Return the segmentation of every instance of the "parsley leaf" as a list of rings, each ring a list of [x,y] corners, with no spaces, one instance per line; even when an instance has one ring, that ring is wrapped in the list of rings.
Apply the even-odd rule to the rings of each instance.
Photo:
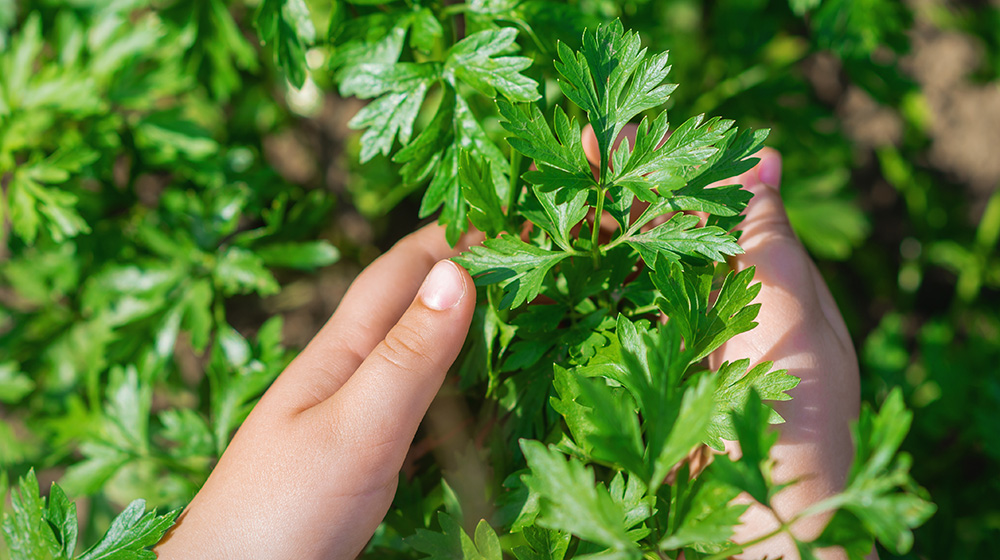
[[[312,21],[310,12],[305,0],[263,0],[256,14],[255,23],[262,43],[271,44],[275,63],[286,72],[286,75],[290,83],[299,89],[304,85],[308,72],[305,58],[306,48],[316,41],[316,31]]]
[[[770,505],[770,499],[780,488],[772,485],[771,472],[773,463],[769,457],[769,451],[777,441],[779,433],[770,429],[769,420],[771,412],[763,403],[757,393],[752,390],[743,410],[732,411],[734,428],[741,446],[742,456],[739,460],[733,461],[726,456],[715,461],[710,467],[719,479],[747,493],[761,504]]]
[[[612,143],[627,122],[642,111],[662,105],[677,86],[661,84],[671,69],[667,64],[667,52],[647,58],[638,35],[631,31],[625,32],[620,21],[616,20],[590,33],[584,33],[581,51],[576,54],[563,43],[558,44],[559,59],[554,65],[565,80],[559,83],[565,95],[588,113],[588,117],[597,138],[601,155],[600,169],[603,174],[607,166]]]
[[[507,224],[507,220],[490,167],[489,160],[476,159],[467,152],[462,152],[460,156],[459,169],[459,177],[462,183],[462,193],[469,206],[469,218],[474,227],[492,237],[496,237],[503,231],[511,231],[515,229]]]
[[[65,493],[57,484],[53,484],[47,501],[40,495],[38,482],[33,469],[20,479],[18,488],[12,495],[13,513],[3,515],[2,529],[7,546],[13,560],[68,560],[73,558],[78,536],[78,525],[76,505],[68,499]],[[157,557],[149,548],[157,543],[174,522],[179,510],[158,516],[155,510],[145,512],[145,500],[135,500],[113,520],[109,529],[97,543],[77,558],[77,560],[153,560]]]
[[[530,105],[527,116],[521,109],[502,99],[497,99],[497,105],[501,118],[501,126],[512,135],[507,140],[511,147],[534,161],[538,170],[525,173],[524,178],[544,191],[567,189],[572,193],[592,187],[597,185],[582,146],[580,126],[575,120],[571,120],[560,107],[556,107],[554,120],[556,135],[551,130],[537,106]]]
[[[564,560],[570,544],[570,534],[562,532],[532,526],[524,528],[523,534],[528,546],[515,546],[512,551],[517,560]]]
[[[491,98],[496,97],[497,90],[512,101],[530,102],[539,98],[537,82],[519,73],[532,65],[531,59],[524,57],[495,55],[512,50],[516,45],[517,29],[509,27],[497,29],[481,31],[468,36],[451,47],[447,53],[444,68],[446,76],[450,74]]]
[[[847,487],[842,493],[812,506],[817,512],[837,506],[847,513],[838,521],[844,525],[863,528],[876,536],[879,542],[895,554],[904,554],[912,548],[913,538],[911,529],[924,523],[934,512],[936,507],[924,498],[925,493],[914,484],[909,475],[911,460],[907,454],[896,454],[912,422],[913,412],[906,411],[901,390],[897,387],[889,395],[877,414],[866,404],[851,432],[856,446],[855,457],[848,475]]]
[[[542,284],[549,270],[572,253],[562,251],[549,251],[526,243],[511,234],[505,234],[497,238],[484,241],[483,245],[470,248],[468,252],[454,258],[455,262],[466,268],[475,278],[477,285],[499,284],[505,295],[499,304],[499,308],[516,308],[534,299],[542,290]]]
[[[747,358],[732,362],[724,362],[716,373],[717,387],[715,391],[716,411],[708,430],[708,435],[705,443],[717,450],[723,450],[722,439],[737,440],[737,434],[732,421],[731,413],[743,409],[752,391],[764,400],[777,401],[786,401],[792,399],[786,392],[798,386],[799,378],[787,374],[786,370],[772,370],[773,362],[763,362],[747,371],[750,362]],[[772,425],[784,422],[775,410],[771,410],[768,420]]]
[[[426,554],[429,560],[502,560],[502,553],[499,540],[495,532],[485,520],[481,520],[477,526],[474,541],[451,516],[440,511],[437,518],[441,529],[440,533],[423,529],[417,529],[416,534],[405,539],[405,542],[419,552]]]
[[[158,516],[155,509],[148,512],[145,511],[145,501],[137,498],[119,516],[114,519],[105,535],[77,560],[155,560],[157,554],[146,549],[156,544],[172,525],[180,511],[176,511]]]
[[[559,452],[546,447],[541,442],[522,440],[521,447],[531,472],[523,478],[529,488],[540,496],[540,511],[538,523],[551,529],[569,532],[581,538],[609,548],[621,554],[623,558],[637,559],[642,555],[627,531],[626,514],[622,505],[614,501],[605,486],[595,484],[593,472],[574,458],[565,459]]]
[[[48,523],[45,500],[40,496],[38,483],[33,470],[20,479],[18,489],[12,493],[11,501],[13,513],[3,515],[3,532],[8,547],[13,558],[24,559],[52,559],[60,557],[64,547],[52,532]]]
[[[743,253],[742,249],[725,230],[714,226],[698,227],[699,217],[690,215],[676,214],[667,221],[644,233],[634,233],[618,238],[637,250],[647,265],[654,269],[658,266],[658,259],[676,263],[684,256],[699,259],[707,259],[713,261],[724,261],[725,257]]]
[[[730,272],[725,279],[714,304],[708,305],[711,287],[711,273],[697,275],[685,272],[677,262],[660,264],[652,276],[653,283],[663,296],[656,300],[658,307],[678,326],[687,346],[694,354],[693,361],[699,360],[718,348],[722,343],[736,335],[754,328],[760,305],[751,303],[760,290],[760,284],[750,285],[755,271],[752,266],[738,273]]]

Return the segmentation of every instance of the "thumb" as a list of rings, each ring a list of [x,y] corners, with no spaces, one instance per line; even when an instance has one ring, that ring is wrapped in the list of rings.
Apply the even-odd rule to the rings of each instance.
[[[748,175],[744,184],[754,195],[746,210],[740,243],[745,253],[730,258],[729,262],[733,269],[739,271],[752,266],[756,267],[754,280],[762,283],[762,289],[756,301],[762,304],[761,319],[765,319],[769,312],[788,313],[792,301],[797,308],[808,310],[818,308],[843,344],[849,345],[850,338],[836,304],[816,266],[792,228],[781,196],[782,162],[781,155],[775,149],[765,148],[755,155],[761,160]]]
[[[462,347],[472,319],[476,300],[471,277],[463,268],[449,260],[441,260],[431,269],[414,300],[399,320],[341,388],[324,402],[305,412],[329,419],[323,424],[332,426],[337,435],[358,445],[360,454],[394,473],[399,469],[418,426]]]
[[[763,284],[761,296],[766,299],[773,294],[792,298],[807,305],[816,303],[815,279],[811,259],[792,229],[780,192],[782,166],[781,155],[775,150],[766,148],[756,155],[761,160],[745,179],[745,187],[754,194],[746,210],[740,241],[744,253],[730,258],[730,265],[737,271],[756,266],[755,279]]]

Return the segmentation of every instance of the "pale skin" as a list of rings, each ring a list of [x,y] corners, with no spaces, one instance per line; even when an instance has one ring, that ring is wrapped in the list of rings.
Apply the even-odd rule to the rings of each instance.
[[[235,436],[211,476],[156,551],[160,559],[352,559],[361,552],[391,504],[401,466],[421,420],[465,341],[475,305],[474,285],[466,270],[446,260],[479,239],[471,235],[452,250],[444,240],[443,227],[427,226],[402,240],[359,275],[327,324],[270,387]],[[775,150],[763,150],[760,164],[736,180],[755,194],[747,210],[741,243],[746,252],[729,262],[736,270],[757,266],[756,281],[761,281],[759,327],[733,339],[710,357],[712,367],[726,360],[749,358],[752,363],[769,360],[802,379],[790,401],[772,404],[786,420],[772,454],[777,482],[801,480],[775,497],[774,512],[756,503],[745,514],[736,536],[737,542],[749,542],[772,531],[779,518],[785,520],[842,488],[854,452],[847,426],[859,414],[858,364],[848,332],[823,279],[789,226],[780,195],[781,159]],[[799,558],[788,538],[776,537],[749,548],[736,558]],[[791,530],[804,539],[818,535],[827,519],[818,517],[800,520]],[[597,143],[585,135],[584,144],[593,162]],[[830,550],[820,557],[826,560],[845,558],[840,550]]]

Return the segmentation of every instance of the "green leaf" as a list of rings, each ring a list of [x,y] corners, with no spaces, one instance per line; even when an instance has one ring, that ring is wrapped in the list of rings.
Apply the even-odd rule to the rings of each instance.
[[[440,71],[436,64],[403,62],[404,63],[378,64],[374,63],[362,64],[352,68],[351,73],[340,83],[340,92],[343,97],[353,95],[365,99],[376,97],[389,93],[404,93],[412,95],[422,86],[425,88],[440,77]]]
[[[35,387],[34,381],[24,373],[20,372],[18,363],[14,361],[0,363],[0,402],[11,404],[17,403],[27,395],[33,391]]]
[[[821,548],[833,546],[842,547],[847,554],[848,560],[864,560],[875,547],[875,540],[858,517],[845,510],[838,510],[830,520],[819,537],[806,546],[813,548]],[[801,549],[805,543],[797,543]]]
[[[566,459],[558,452],[536,441],[522,440],[521,447],[531,472],[523,478],[532,491],[539,493],[541,509],[538,522],[542,527],[571,533],[585,540],[604,546],[629,558],[639,558],[641,553],[627,532],[625,512],[622,506],[614,501],[606,488],[595,483],[593,472],[577,460],[572,458]]]
[[[757,325],[754,321],[759,311],[760,304],[751,304],[761,289],[759,284],[750,285],[756,270],[752,267],[739,272],[730,272],[725,279],[714,303],[710,307],[711,272],[698,275],[687,273],[677,262],[660,264],[652,276],[653,283],[663,296],[656,301],[659,308],[678,326],[687,346],[693,353],[692,361],[697,361],[709,354],[735,335],[748,331]]]
[[[89,495],[100,491],[110,478],[132,459],[127,453],[118,447],[101,442],[84,441],[78,448],[84,459],[69,466],[61,480],[62,485],[75,495]]]
[[[492,527],[484,520],[480,520],[476,527],[475,536],[475,543],[482,557],[486,560],[502,560],[502,552],[499,539]]]
[[[305,58],[306,50],[316,39],[316,32],[305,0],[263,0],[259,7],[254,22],[262,44],[270,44],[275,62],[284,72],[290,83],[297,88],[301,88],[304,84],[308,72]]]
[[[655,493],[672,467],[689,453],[704,438],[714,411],[713,397],[710,384],[704,379],[686,389],[680,387],[682,375],[687,366],[689,351],[682,351],[680,337],[675,326],[669,322],[650,332],[619,314],[613,342],[599,351],[585,366],[576,370],[582,375],[607,377],[624,386],[636,401],[643,420],[643,428],[646,444],[644,468],[632,471],[645,477],[651,493]]]
[[[683,173],[692,167],[704,164],[708,159],[720,150],[714,145],[725,139],[727,133],[733,125],[733,121],[713,118],[702,124],[704,116],[700,115],[690,119],[673,132],[663,145],[657,149],[658,144],[667,132],[667,114],[663,113],[650,125],[646,118],[638,126],[635,147],[630,151],[624,142],[616,153],[614,171],[608,182],[627,188],[643,201],[652,202],[658,197],[651,190],[657,187],[660,197],[684,184]]]
[[[459,177],[462,184],[463,195],[469,206],[468,216],[474,227],[485,233],[490,237],[497,237],[501,232],[513,230],[507,223],[507,217],[503,210],[488,160],[475,158],[467,152],[462,151],[460,156],[459,169]]]
[[[613,478],[608,487],[609,493],[614,501],[622,506],[625,512],[625,527],[631,528],[650,518],[653,512],[647,492],[647,488],[640,477],[630,474],[626,476],[622,471],[618,471]],[[630,532],[633,539],[637,538],[634,530]],[[645,529],[637,529],[642,532]]]
[[[639,36],[633,32],[625,32],[620,21],[616,20],[590,33],[584,32],[581,51],[575,54],[563,42],[558,45],[559,60],[554,64],[564,80],[559,83],[565,95],[586,111],[596,136],[601,154],[600,170],[605,170],[609,161],[612,144],[625,124],[642,111],[663,105],[676,86],[662,84],[670,69],[667,65],[667,53],[657,54],[647,59]]]
[[[768,454],[780,435],[771,429],[768,421],[771,411],[762,402],[756,392],[752,390],[743,410],[733,411],[733,423],[743,456],[737,461],[732,461],[728,457],[716,459],[710,468],[719,479],[738,489],[746,492],[760,503],[769,506],[771,497],[779,488],[773,488],[771,477],[772,462]]]
[[[361,137],[361,147],[360,160],[363,164],[379,153],[388,155],[397,136],[401,144],[407,144],[411,138],[413,124],[419,112],[428,88],[428,82],[416,82],[412,89],[385,94],[362,109],[347,123],[351,129],[367,129]]]
[[[827,509],[837,507],[842,508],[857,518],[870,533],[876,536],[879,542],[895,554],[905,554],[913,545],[912,529],[924,523],[935,511],[935,506],[924,498],[925,492],[916,486],[909,474],[911,460],[907,454],[896,454],[912,422],[912,412],[906,410],[901,390],[897,387],[889,394],[878,413],[873,412],[870,406],[863,407],[859,420],[852,428],[856,449],[855,457],[848,475],[848,484],[843,492],[814,507]]]
[[[411,22],[410,27],[410,45],[414,48],[427,52],[431,52],[435,47],[444,34],[444,28],[431,8],[423,7],[413,13],[409,21]]]
[[[517,560],[564,560],[570,543],[570,535],[563,532],[545,529],[534,526],[524,528],[523,535],[528,546],[515,546],[512,551]]]
[[[155,560],[157,554],[147,549],[157,543],[173,524],[180,511],[174,511],[160,516],[156,515],[156,509],[145,513],[145,500],[138,499],[133,501],[126,509],[113,520],[108,530],[100,540],[77,560]]]
[[[540,110],[534,104],[528,107],[527,114],[520,108],[502,99],[497,99],[497,105],[501,118],[501,126],[513,136],[506,139],[511,147],[534,161],[539,170],[526,173],[525,179],[538,186],[544,191],[551,191],[561,188],[569,189],[571,196],[580,191],[597,185],[582,146],[580,125],[574,120],[570,120],[562,109],[557,106],[555,113],[555,130],[558,137],[553,134]]]
[[[59,558],[64,548],[53,532],[46,519],[47,514],[45,501],[40,495],[38,483],[32,468],[19,482],[18,489],[11,493],[12,514],[3,515],[3,532],[11,557],[15,560],[46,560]]]
[[[336,247],[328,242],[320,241],[276,243],[257,248],[254,251],[267,267],[284,267],[302,270],[312,270],[332,264],[339,260],[340,254]]]
[[[505,234],[497,238],[485,240],[482,246],[471,247],[469,251],[453,259],[459,264],[467,269],[476,279],[476,285],[499,284],[505,294],[499,308],[516,308],[534,299],[542,290],[542,284],[551,268],[571,254],[563,251],[549,251],[527,244],[511,234]]]
[[[81,233],[90,232],[90,227],[76,211],[77,195],[57,186],[47,186],[38,181],[62,182],[68,179],[68,171],[57,167],[52,167],[43,162],[22,168],[13,173],[9,186],[10,219],[15,233],[31,246],[38,237],[40,227],[44,225],[52,239],[58,242]]]
[[[759,162],[759,158],[753,157],[762,147],[769,134],[769,129],[755,130],[741,130],[727,127],[721,139],[715,142],[716,152],[703,163],[689,172],[687,188],[674,194],[675,196],[710,197],[718,187],[708,188],[710,184],[737,176],[751,169]],[[737,214],[744,209],[745,205],[734,208]],[[750,195],[746,193],[747,201]],[[679,205],[680,201],[674,202]]]
[[[225,295],[242,294],[256,292],[261,295],[269,295],[279,292],[279,285],[270,272],[266,268],[262,259],[258,254],[243,248],[231,246],[219,255],[213,274],[216,282],[221,287]]]
[[[356,18],[332,18],[330,30],[331,41],[333,48],[330,58],[330,68],[339,84],[349,77],[356,65],[363,64],[392,64],[398,62],[400,57],[409,25],[414,20],[397,11],[392,12],[377,12]]]
[[[611,388],[603,378],[593,379],[582,378],[574,380],[570,377],[570,382],[575,382],[577,386],[576,405],[584,407],[583,414],[588,424],[584,441],[577,437],[576,441],[584,445],[595,461],[622,466],[629,471],[644,477],[649,475],[643,460],[644,449],[635,402],[623,388]]]
[[[787,374],[786,370],[772,370],[773,362],[763,362],[747,371],[750,362],[747,358],[733,362],[724,362],[716,373],[717,386],[715,390],[716,411],[708,430],[708,436],[704,443],[719,451],[723,450],[723,440],[735,440],[737,436],[732,420],[732,413],[744,409],[752,391],[765,401],[786,401],[792,398],[786,393],[798,385],[800,379]],[[771,424],[778,424],[784,421],[776,411],[771,410],[768,420]]]
[[[446,56],[445,70],[491,99],[495,97],[498,91],[512,101],[531,102],[540,97],[537,91],[538,83],[520,73],[532,65],[530,58],[511,56],[495,56],[512,50],[516,46],[517,30],[511,27],[504,28],[485,30],[469,35],[450,48]]]
[[[175,454],[183,456],[213,456],[216,448],[209,425],[199,413],[190,409],[171,409],[161,412],[158,417],[163,427],[161,435],[168,440],[177,444]]]
[[[698,227],[699,217],[690,215],[677,214],[666,221],[645,233],[634,233],[625,237],[624,241],[637,250],[647,265],[654,269],[658,266],[657,257],[669,262],[677,262],[683,257],[723,262],[726,256],[742,254],[743,250],[725,230],[714,226]]]
[[[506,161],[502,153],[488,137],[464,99],[451,89],[447,87],[434,117],[422,133],[394,156],[393,161],[404,164],[401,173],[406,184],[414,184],[424,181],[433,174],[419,210],[419,217],[427,217],[443,206],[438,222],[447,226],[446,236],[453,246],[467,227],[467,204],[462,194],[462,182],[459,177],[459,147],[469,152],[471,156],[482,158],[489,162],[495,185],[504,185],[508,182],[503,171],[506,166]],[[503,198],[506,191],[497,193]]]
[[[554,242],[565,251],[573,252],[571,230],[585,218],[589,210],[587,202],[589,192],[585,190],[580,190],[563,202],[559,202],[559,193],[552,191],[547,192],[535,186],[532,190],[533,196],[527,198],[525,203],[520,208],[521,213],[535,225],[543,229]]]
[[[45,517],[47,522],[54,532],[55,536],[61,547],[59,554],[67,559],[72,558],[76,546],[78,534],[78,524],[76,504],[70,501],[63,490],[57,484],[53,483],[49,495],[49,502]]]
[[[590,436],[597,431],[591,416],[593,408],[592,403],[584,404],[580,382],[580,376],[554,363],[554,375],[553,384],[556,394],[549,398],[549,405],[562,416],[576,445],[587,455],[591,455],[593,451]]]
[[[738,495],[738,491],[707,476],[700,476],[690,481],[686,472],[682,470],[678,475],[672,497],[670,526],[666,536],[659,541],[658,545],[661,550],[677,550],[694,546],[700,550],[728,543],[740,521],[740,516],[748,509],[748,505],[734,505],[730,502]]]
[[[474,542],[469,536],[451,516],[443,512],[438,512],[437,518],[441,529],[441,533],[424,529],[417,529],[416,534],[403,540],[416,551],[423,553],[431,560],[502,560],[502,554],[499,540],[495,532],[485,520],[481,520],[476,529]]]
[[[180,114],[178,110],[168,110],[146,115],[135,127],[136,143],[148,153],[148,157],[159,163],[171,163],[180,158],[188,158],[192,160],[204,160],[217,154],[220,146],[203,127]]]

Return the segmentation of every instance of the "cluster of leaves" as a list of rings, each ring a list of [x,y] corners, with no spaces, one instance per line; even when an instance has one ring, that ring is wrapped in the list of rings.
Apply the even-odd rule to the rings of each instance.
[[[1000,486],[994,474],[1000,467],[1000,441],[995,428],[1000,397],[1000,373],[995,366],[1000,356],[1000,316],[996,313],[1000,283],[1000,194],[994,192],[986,201],[976,224],[965,225],[968,202],[959,190],[938,188],[938,180],[931,171],[908,162],[895,150],[882,150],[878,156],[886,177],[898,188],[905,203],[906,224],[899,233],[900,258],[867,271],[874,298],[887,293],[896,301],[893,311],[882,316],[862,344],[861,368],[868,380],[865,397],[878,400],[898,386],[908,406],[916,412],[913,430],[902,446],[914,458],[913,474],[933,495],[940,512],[917,534],[915,548],[928,557],[966,557],[989,556],[1000,536],[1000,526],[996,522]]]
[[[694,337],[703,350],[753,323],[751,279],[710,264],[735,250],[729,232],[747,197],[736,187],[709,192],[698,183],[734,174],[759,139],[722,121],[689,121],[690,140],[706,142],[659,168],[656,108],[664,102],[774,127],[769,142],[785,154],[784,198],[801,239],[819,256],[845,259],[842,278],[864,278],[863,292],[832,284],[854,332],[864,332],[870,302],[910,298],[908,315],[888,317],[866,343],[864,366],[879,381],[866,385],[871,400],[882,400],[899,384],[908,405],[923,411],[905,448],[915,456],[914,476],[933,490],[943,512],[915,546],[926,556],[988,556],[981,544],[996,536],[993,478],[994,375],[980,387],[981,372],[995,371],[997,318],[981,311],[997,293],[995,220],[984,216],[979,232],[954,232],[965,206],[942,199],[941,176],[907,168],[927,139],[909,132],[901,156],[888,146],[878,153],[879,172],[904,198],[911,223],[932,223],[912,233],[927,250],[906,251],[899,270],[865,239],[871,229],[846,190],[859,145],[836,131],[834,101],[818,98],[801,70],[819,54],[838,59],[840,87],[860,88],[880,103],[902,107],[911,131],[922,131],[919,97],[899,74],[894,58],[905,51],[909,12],[895,0],[667,1],[635,0],[412,2],[241,0],[83,0],[26,7],[0,0],[0,214],[10,230],[0,256],[0,468],[11,475],[71,465],[62,482],[71,495],[91,498],[79,539],[96,543],[119,506],[140,495],[172,510],[190,499],[252,402],[289,357],[280,344],[280,320],[269,322],[252,341],[235,331],[231,302],[279,291],[274,268],[315,268],[338,258],[335,249],[315,236],[331,207],[328,195],[287,184],[262,161],[262,139],[286,121],[276,92],[309,93],[318,84],[372,100],[351,123],[364,134],[346,149],[360,160],[348,183],[358,207],[369,215],[383,214],[428,183],[419,214],[439,213],[453,240],[470,221],[491,235],[489,245],[466,257],[487,287],[459,379],[491,434],[486,447],[467,451],[492,466],[497,513],[475,530],[461,508],[481,497],[456,494],[433,464],[401,483],[395,507],[371,546],[380,557],[412,557],[414,549],[451,558],[556,558],[608,548],[628,557],[637,546],[667,554],[727,539],[734,488],[766,496],[766,467],[733,474],[719,460],[691,484],[679,473],[671,486],[651,483],[687,442],[672,438],[671,426],[692,420],[705,445],[758,431],[760,458],[766,457],[765,420],[778,420],[751,395],[780,399],[795,379],[740,361],[708,373],[686,349]],[[857,458],[850,485],[822,542],[870,533],[900,551],[927,509],[913,508],[903,525],[882,526],[860,506],[874,495],[892,520],[906,503],[879,481],[907,488],[906,461],[887,465],[909,421],[894,399],[881,414],[863,413],[858,448],[878,451]],[[595,105],[604,85],[586,81],[593,61],[575,57],[582,31],[617,16],[657,51],[670,47],[674,78],[686,85],[668,98],[659,83],[643,91],[636,107]],[[960,275],[955,306],[922,328],[924,292],[938,290],[941,269]],[[708,229],[681,215],[655,228],[624,211],[632,198],[652,203],[650,213],[695,209],[712,214]],[[603,176],[594,178],[578,146],[578,125],[585,113],[602,137]],[[613,156],[606,148],[615,126],[647,112],[646,147],[630,146]],[[989,48],[987,64],[997,64],[996,8],[970,9],[967,24]],[[602,509],[597,520],[576,518],[581,505],[542,497],[566,487]],[[601,204],[620,226],[609,241],[584,218]],[[726,284],[736,298],[726,320],[705,294]],[[680,409],[652,431],[641,411],[661,402]],[[665,381],[645,373],[674,358],[688,366]],[[525,457],[565,475],[549,480],[524,471]],[[672,328],[651,321],[660,312],[679,318]],[[718,157],[721,176],[702,174],[706,162]],[[521,437],[556,444],[552,448],[517,444]],[[525,219],[536,225],[530,237],[517,236]],[[709,418],[679,414],[711,407]],[[909,231],[881,218],[873,226]],[[973,423],[965,420],[968,403],[976,403]],[[54,528],[45,542],[66,542]]]
[[[236,21],[253,14],[225,1],[169,2],[155,10],[144,0],[47,3],[22,10],[0,1],[0,216],[5,238],[0,253],[0,464],[5,480],[25,476],[4,527],[10,555],[15,558],[73,558],[77,519],[61,491],[53,487],[46,510],[29,468],[33,466],[46,478],[58,476],[68,495],[89,498],[88,515],[81,517],[80,543],[95,544],[81,558],[144,558],[174,517],[143,514],[143,503],[135,502],[110,524],[118,507],[144,495],[152,505],[178,509],[193,497],[254,401],[291,357],[282,345],[282,318],[251,326],[249,337],[237,331],[231,301],[276,294],[289,269],[311,270],[338,260],[337,248],[317,236],[335,201],[326,192],[289,185],[264,161],[263,139],[283,127],[285,109],[273,99],[275,79]],[[280,40],[274,56],[282,62],[294,11],[265,2],[258,11],[262,37]]]
[[[141,499],[134,500],[112,523],[102,538],[82,554],[75,554],[78,537],[78,523],[76,507],[57,484],[53,484],[47,499],[40,495],[38,482],[32,469],[22,480],[12,499],[13,515],[4,519],[3,530],[10,552],[14,557],[44,560],[94,560],[120,558],[143,560],[155,560],[155,554],[146,549],[158,542],[165,531],[173,524],[178,512],[157,516],[156,510],[145,512],[145,501]]]
[[[458,169],[438,168],[457,184],[455,196],[469,210],[441,216],[457,235],[468,220],[487,235],[486,242],[457,258],[484,288],[477,355],[460,368],[465,386],[486,386],[486,413],[498,418],[488,460],[495,467],[498,515],[479,524],[472,539],[452,513],[438,516],[439,532],[423,529],[401,544],[403,515],[391,516],[369,550],[382,556],[409,546],[434,558],[500,558],[502,551],[494,527],[502,529],[517,558],[560,558],[595,554],[605,558],[639,558],[649,553],[724,558],[741,550],[729,540],[745,507],[729,504],[742,491],[766,505],[781,486],[771,482],[768,452],[777,437],[768,424],[782,421],[762,400],[785,400],[798,380],[764,362],[749,370],[749,360],[722,364],[716,372],[703,367],[704,358],[731,337],[753,328],[758,308],[752,269],[728,274],[724,258],[742,252],[730,232],[750,198],[738,185],[706,188],[751,168],[767,132],[739,131],[731,121],[695,117],[672,129],[664,112],[643,117],[634,142],[611,150],[625,123],[664,104],[675,87],[663,83],[669,71],[666,53],[648,56],[638,37],[615,22],[584,34],[579,52],[560,43],[556,64],[562,93],[591,123],[600,152],[595,174],[583,150],[580,123],[557,104],[549,120],[537,104],[523,105],[523,89],[496,89],[500,126],[509,137],[511,177],[493,175],[497,164],[470,143],[454,145]],[[837,511],[830,529],[813,542],[797,542],[803,554],[834,543],[849,547],[852,558],[868,553],[876,537],[890,550],[907,551],[912,541],[910,528],[923,522],[933,509],[913,492],[905,458],[891,459],[910,423],[897,395],[879,416],[867,410],[855,434],[859,452],[846,489],[811,512]],[[673,484],[663,484],[701,444],[722,450],[722,438],[740,441],[744,454],[739,462],[719,458],[694,479],[677,475]],[[447,134],[452,123],[438,118],[449,105],[454,84],[448,83],[435,115],[418,137],[395,155],[412,153],[422,138]],[[401,72],[406,62],[375,72],[362,65],[343,73],[344,82]],[[615,220],[610,239],[586,216],[590,213]],[[376,128],[366,112],[383,97],[367,106],[355,123]],[[517,72],[524,64],[512,56],[505,71]],[[362,137],[362,151],[375,138],[370,127]],[[664,324],[649,321],[660,312],[670,318]],[[636,218],[631,211],[637,202],[647,206]],[[701,226],[690,210],[708,214]],[[514,35],[509,27],[490,36]],[[452,51],[485,31],[459,41]],[[514,73],[504,82],[523,83]]]

